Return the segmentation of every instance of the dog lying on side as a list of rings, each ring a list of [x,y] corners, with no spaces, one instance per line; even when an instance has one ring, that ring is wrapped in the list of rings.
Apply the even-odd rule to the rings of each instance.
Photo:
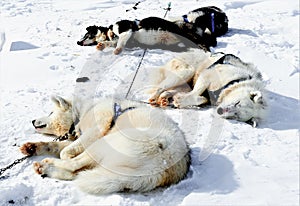
[[[245,63],[235,56],[230,54],[221,54],[223,53],[212,54],[208,52],[198,51],[192,51],[184,54],[177,58],[173,59],[164,66],[157,70],[153,70],[152,79],[154,85],[151,97],[148,101],[153,105],[158,105],[163,107],[169,105],[172,99],[175,107],[179,108],[183,108],[191,106],[197,106],[205,104],[209,104],[217,106],[217,113],[222,117],[228,119],[233,119],[249,123],[255,127],[258,120],[262,119],[265,115],[267,106],[261,74],[252,64]]]
[[[192,42],[194,47],[198,45],[208,51],[209,47],[213,47],[217,45],[216,37],[208,33],[197,33],[197,29],[189,24],[178,24],[156,17],[149,17],[138,21],[121,20],[108,27],[90,26],[86,28],[87,32],[81,40],[76,43],[79,45],[84,46],[97,44],[97,49],[102,50],[106,47],[117,47],[114,51],[115,54],[119,54],[125,46],[130,38],[139,44],[150,46],[169,45],[177,45],[181,42],[189,44],[190,47]]]
[[[209,6],[207,7],[202,7],[189,12],[181,18],[175,21],[178,25],[185,24],[191,24],[191,25],[195,31],[196,30],[199,35],[203,34],[204,32],[208,32],[217,37],[221,36],[227,33],[228,29],[228,19],[225,13],[220,8],[213,6]]]
[[[34,162],[34,171],[44,177],[55,178],[65,180],[73,180],[84,191],[95,194],[106,194],[115,192],[130,191],[146,192],[158,187],[168,186],[178,182],[185,177],[189,169],[190,159],[189,150],[183,133],[174,122],[158,109],[146,107],[135,102],[129,101],[114,101],[110,99],[102,100],[98,102],[88,101],[82,101],[76,98],[73,103],[58,96],[51,98],[56,105],[55,109],[49,116],[37,119],[32,122],[37,132],[45,134],[64,135],[65,132],[74,133],[79,137],[76,141],[48,142],[27,142],[19,148],[24,155],[53,155],[57,158],[47,158],[40,162]],[[75,132],[69,131],[75,126]]]

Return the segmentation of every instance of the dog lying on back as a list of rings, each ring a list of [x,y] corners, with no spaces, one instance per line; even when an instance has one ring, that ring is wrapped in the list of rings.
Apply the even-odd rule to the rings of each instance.
[[[76,43],[81,46],[96,45],[97,43],[97,49],[102,50],[106,47],[117,47],[114,51],[115,54],[119,54],[125,46],[130,38],[139,44],[150,46],[169,45],[178,45],[181,41],[185,44],[189,44],[188,47],[192,45],[194,46],[199,46],[209,51],[209,47],[213,47],[217,45],[216,37],[208,33],[204,32],[200,34],[195,27],[190,24],[178,24],[156,17],[149,17],[138,21],[121,20],[115,23],[115,24],[108,27],[94,26],[90,26],[86,28],[87,32],[81,40]]]
[[[136,102],[107,99],[96,101],[81,100],[76,98],[73,102],[68,101],[56,95],[52,100],[55,104],[55,110],[48,116],[37,119],[32,122],[37,132],[45,134],[52,134],[59,136],[69,133],[75,134],[78,138],[74,141],[48,142],[27,142],[19,148],[24,155],[52,155],[57,158],[47,158],[40,162],[34,162],[34,171],[44,177],[55,178],[65,180],[73,180],[85,192],[96,194],[106,194],[116,192],[142,192],[149,191],[157,187],[169,186],[178,182],[185,177],[189,169],[190,159],[189,150],[183,133],[175,123],[160,110],[156,108],[147,107]]]
[[[221,53],[213,54],[199,50],[199,51],[188,52],[178,57],[173,59],[164,66],[159,69],[151,70],[152,74],[153,87],[149,101],[152,105],[156,105],[164,107],[170,104],[170,101],[173,101],[173,105],[178,108],[182,108],[207,104],[213,105],[217,106],[217,112],[221,117],[246,122],[254,126],[265,116],[267,106],[262,77],[259,71],[255,69],[253,65],[242,61],[234,55]]]

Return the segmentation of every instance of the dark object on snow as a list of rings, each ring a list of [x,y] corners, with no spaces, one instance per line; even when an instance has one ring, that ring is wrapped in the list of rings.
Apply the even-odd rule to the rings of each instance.
[[[76,82],[86,82],[91,80],[87,77],[80,77],[76,79]]]

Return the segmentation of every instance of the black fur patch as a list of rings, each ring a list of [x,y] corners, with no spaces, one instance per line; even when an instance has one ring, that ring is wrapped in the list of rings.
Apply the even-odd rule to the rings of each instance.
[[[203,14],[196,18],[194,23],[193,24],[195,28],[201,28],[204,32],[207,27],[215,36],[221,36],[225,34],[228,30],[228,19],[226,15],[220,8],[213,6],[207,6],[209,7],[204,7],[196,9],[190,12],[189,13],[189,14],[193,12],[202,12]],[[214,30],[212,27],[212,14],[214,15],[213,20]]]
[[[209,50],[209,47],[214,46],[212,47],[216,46],[217,42],[215,36],[207,34],[205,34],[201,35],[197,34],[197,29],[190,24],[183,24],[179,26],[178,24],[166,20],[158,17],[147,17],[149,18],[142,19],[139,24],[139,28],[141,29],[150,30],[161,30],[170,32],[179,35],[178,38],[180,38],[182,42],[188,42],[186,41],[188,40],[192,42],[197,45],[201,45],[203,47],[207,50]],[[183,38],[182,37],[187,39],[187,40],[181,39]]]
[[[84,36],[80,41],[77,41],[77,44],[81,46],[88,46],[97,45],[97,42],[95,41],[92,43],[88,44],[84,44],[84,41],[88,39],[94,39],[96,36],[98,32],[99,29],[101,33],[107,34],[107,33],[109,29],[109,28],[104,27],[100,26],[92,25],[94,26],[90,26],[86,28],[87,32]],[[108,40],[107,38],[106,40]]]
[[[122,21],[118,21],[116,24],[119,26],[118,31],[120,35],[123,32],[125,32],[131,29],[133,32],[138,30],[138,27],[135,21],[125,20],[120,20]]]

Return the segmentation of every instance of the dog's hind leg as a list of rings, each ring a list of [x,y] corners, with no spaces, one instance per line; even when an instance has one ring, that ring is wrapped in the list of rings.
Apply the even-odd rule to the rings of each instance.
[[[191,90],[191,88],[187,85],[181,85],[181,86],[174,88],[170,90],[165,91],[159,95],[161,96],[158,97],[157,104],[161,105],[160,106],[160,107],[164,107],[168,106],[170,102],[169,103],[169,99],[173,97],[176,94],[180,92],[190,92]]]
[[[113,41],[102,41],[97,44],[96,49],[101,50],[103,50],[107,47],[115,47],[117,45],[117,41],[115,40],[111,40]]]
[[[65,141],[63,142],[28,142],[24,144],[20,147],[21,152],[26,155],[53,155],[59,157],[60,152],[67,146],[71,144],[73,142]]]
[[[45,176],[53,178],[66,180],[70,180],[74,179],[74,178],[80,170],[93,168],[97,164],[95,160],[90,157],[86,152],[81,153],[81,154],[74,158],[69,160],[64,160],[52,158],[47,158],[43,160],[40,162],[36,162],[33,164],[35,172],[42,175],[43,176]]]
[[[149,100],[150,103],[155,105],[157,102],[160,95],[165,91],[181,85],[187,84],[189,81],[193,76],[195,72],[195,68],[194,68],[186,63],[178,59],[172,59],[165,67],[165,76],[166,78],[161,81],[157,86],[155,89],[155,92],[154,92]]]
[[[132,31],[131,29],[125,32],[122,32],[119,36],[119,40],[118,40],[116,49],[114,50],[114,54],[116,54],[116,55],[120,53],[121,53],[122,49],[124,48],[127,42],[130,38],[132,35]]]

